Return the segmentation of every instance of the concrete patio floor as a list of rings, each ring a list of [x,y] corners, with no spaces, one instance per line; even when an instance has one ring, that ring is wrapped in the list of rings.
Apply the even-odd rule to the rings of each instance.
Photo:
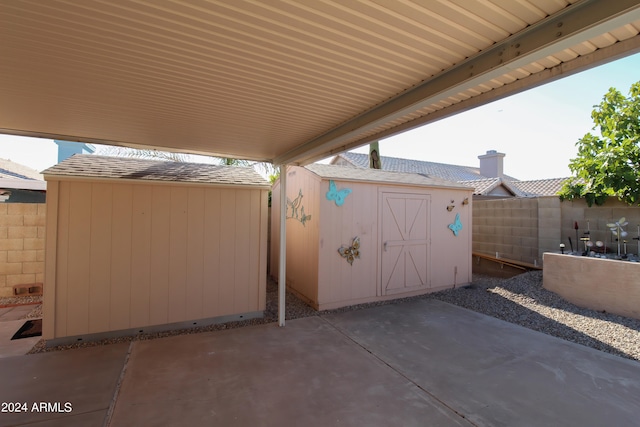
[[[37,305],[22,305],[0,308],[0,358],[15,356],[24,355],[40,340],[40,336],[11,340],[12,336],[24,325],[27,320],[22,318],[33,310]]]
[[[553,426],[636,426],[640,415],[640,364],[533,331],[435,300],[417,300],[360,310],[290,321],[284,329],[273,324],[97,347],[0,359],[0,402],[27,402],[27,413],[0,413],[0,425],[67,426],[210,425],[233,426]],[[59,402],[60,412],[32,412],[33,402]],[[66,401],[73,410],[64,413]]]

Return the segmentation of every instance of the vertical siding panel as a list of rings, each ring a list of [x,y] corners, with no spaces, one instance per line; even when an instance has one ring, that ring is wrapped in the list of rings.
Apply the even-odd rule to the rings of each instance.
[[[58,240],[57,252],[58,262],[56,286],[56,306],[55,333],[56,337],[61,336],[67,336],[68,283],[69,237],[69,183],[65,182],[60,182],[59,205]]]
[[[219,189],[207,189],[205,195],[205,201],[204,208],[205,212],[204,237],[203,249],[205,258],[204,267],[203,313],[205,317],[214,317],[220,315],[220,301],[219,297],[220,279],[220,257],[221,255],[220,238],[221,216],[220,218],[221,204],[220,197],[221,193]]]
[[[353,216],[353,228],[352,235],[346,237],[347,241],[356,236],[360,237],[361,247],[361,255],[359,260],[354,261],[351,277],[352,288],[350,297],[353,299],[367,298],[376,296],[377,290],[376,286],[377,266],[377,252],[378,248],[377,235],[377,186],[373,184],[355,186],[358,190],[353,200],[354,211]]]
[[[90,269],[91,273],[89,283],[90,294],[89,309],[89,332],[94,333],[108,331],[110,320],[111,266],[112,211],[113,184],[93,183],[92,187],[91,212],[91,236]]]
[[[343,258],[339,257],[337,250],[341,245],[350,246],[352,239],[356,236],[355,223],[355,216],[354,212],[356,207],[361,201],[362,192],[368,191],[371,187],[368,183],[361,186],[350,183],[346,184],[337,180],[336,185],[339,190],[345,188],[350,188],[354,191],[345,199],[345,203],[339,207],[332,205],[340,211],[341,220],[338,224],[334,224],[340,231],[339,240],[336,244],[334,256],[336,261],[340,261],[338,269],[340,270],[339,281],[333,284],[331,297],[333,301],[347,301],[352,299],[352,279],[356,276],[353,272],[354,266],[347,263]],[[362,260],[354,260],[355,269],[359,269],[358,264]]]
[[[115,184],[113,188],[113,201],[112,210],[113,214],[111,266],[111,272],[110,325],[111,330],[125,329],[131,327],[130,317],[131,309],[131,261],[132,217],[132,200],[133,194],[131,185],[123,184]]]
[[[204,260],[203,256],[204,246],[204,189],[200,188],[189,188],[188,194],[187,253],[186,290],[186,308],[188,319],[198,319],[204,317],[203,302],[203,284]]]
[[[257,291],[258,297],[257,306],[257,310],[263,311],[266,307],[266,290],[267,268],[267,227],[269,226],[268,221],[268,191],[264,190],[257,190],[258,196],[260,214],[258,219],[259,223],[259,242],[258,255],[257,283],[258,287]]]
[[[55,325],[57,301],[56,296],[57,283],[58,245],[59,191],[60,181],[48,181],[47,186],[46,215],[45,242],[45,274],[43,292],[43,339],[47,340],[55,338]]]
[[[151,325],[156,325],[168,323],[169,297],[169,261],[170,239],[170,212],[169,204],[171,195],[171,191],[170,187],[164,186],[154,186],[151,190],[152,197],[151,204],[151,229],[150,280],[150,312],[149,317]]]
[[[151,210],[152,188],[148,185],[133,185],[132,243],[131,301],[131,328],[150,325],[150,281],[151,259]]]
[[[236,198],[235,251],[235,269],[234,292],[234,312],[238,313],[248,311],[250,280],[248,260],[251,243],[250,226],[251,217],[250,213],[251,207],[250,192],[246,190],[235,190]]]
[[[235,235],[236,227],[236,204],[235,199],[236,191],[228,189],[221,189],[221,212],[220,221],[221,225],[220,242],[220,289],[219,293],[220,299],[220,315],[226,315],[234,313],[234,289],[236,281],[235,277],[236,267],[236,239]]]
[[[247,190],[246,192],[250,194],[251,214],[249,220],[249,234],[250,244],[247,258],[249,277],[249,294],[248,307],[249,311],[263,310],[265,308],[260,308],[261,300],[262,282],[266,272],[262,271],[264,267],[263,255],[266,255],[262,250],[263,243],[262,234],[264,227],[262,223],[262,215],[263,211],[261,203],[263,199],[262,195],[264,192],[260,190]]]
[[[186,273],[187,267],[187,219],[188,193],[186,187],[171,187],[171,194],[170,209],[171,213],[170,226],[169,291],[169,322],[179,322],[185,320],[186,312],[186,289],[185,284],[187,277]]]
[[[253,311],[258,310],[259,286],[260,250],[261,244],[260,235],[261,237],[260,227],[261,223],[260,218],[261,217],[260,194],[260,190],[246,190],[250,197],[249,204],[249,244],[247,248],[246,257],[248,273],[248,310]]]
[[[321,219],[321,204],[326,201],[326,189],[321,188],[322,180],[314,175],[309,174],[309,186],[312,190],[313,197],[313,203],[310,207],[310,211],[313,216],[313,226],[307,242],[309,248],[309,252],[307,256],[308,266],[307,279],[309,282],[310,295],[314,301],[318,301],[318,282],[319,260],[319,239]]]
[[[67,334],[72,335],[84,334],[88,332],[89,316],[89,289],[90,267],[90,251],[91,243],[89,238],[91,229],[90,219],[91,209],[91,184],[78,182],[72,184],[70,188],[70,199],[69,222],[71,226],[69,230],[69,260],[68,283],[68,299]]]

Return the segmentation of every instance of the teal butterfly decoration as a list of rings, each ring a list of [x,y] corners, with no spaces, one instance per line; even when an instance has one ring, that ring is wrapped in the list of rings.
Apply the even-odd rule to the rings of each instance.
[[[330,179],[329,184],[329,190],[326,194],[326,198],[330,201],[333,200],[337,206],[343,206],[345,199],[352,191],[351,189],[347,188],[342,189],[338,191],[334,181]]]
[[[347,260],[347,261],[351,266],[355,258],[360,258],[360,251],[359,253],[360,246],[360,242],[359,237],[355,236],[353,239],[351,246],[347,247],[343,246],[337,250],[340,255]]]
[[[458,236],[459,231],[463,228],[459,213],[457,213],[455,219],[454,223],[448,225],[448,228],[451,229],[455,236]]]

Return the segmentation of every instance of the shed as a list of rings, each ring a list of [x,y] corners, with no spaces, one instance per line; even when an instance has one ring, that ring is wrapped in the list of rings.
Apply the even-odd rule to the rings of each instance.
[[[473,188],[423,175],[317,164],[304,167],[288,167],[287,174],[286,285],[318,310],[421,294],[467,284],[471,281],[471,208]],[[271,272],[278,275],[279,240],[271,239]],[[279,218],[279,180],[273,187],[272,218]],[[278,221],[272,221],[272,235],[278,235],[280,226]]]
[[[89,155],[76,155],[42,172],[48,182],[46,230],[43,339],[53,343],[176,328],[263,316],[266,302],[267,206],[269,183],[251,168],[182,163]]]

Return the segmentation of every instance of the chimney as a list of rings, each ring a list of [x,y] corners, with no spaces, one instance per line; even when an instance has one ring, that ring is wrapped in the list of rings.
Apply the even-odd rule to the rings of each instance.
[[[484,176],[493,178],[496,177],[500,178],[503,177],[503,159],[506,155],[503,153],[499,153],[495,150],[488,150],[486,154],[478,156],[480,163],[480,174]]]

